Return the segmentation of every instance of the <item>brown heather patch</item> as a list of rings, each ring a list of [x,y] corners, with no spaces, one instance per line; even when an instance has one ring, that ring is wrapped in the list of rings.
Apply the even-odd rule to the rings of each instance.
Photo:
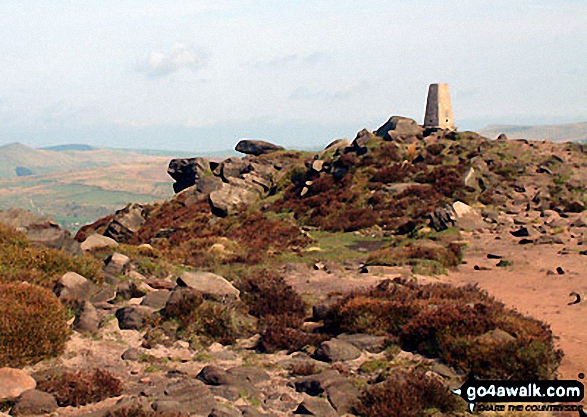
[[[54,357],[62,353],[69,335],[64,308],[52,292],[38,286],[24,283],[17,284],[0,284],[0,366],[18,367],[33,364],[47,358]]]
[[[117,396],[122,394],[123,388],[121,380],[117,378],[108,371],[97,369],[92,373],[82,370],[75,372],[64,372],[59,375],[50,375],[38,382],[38,389],[52,394],[57,401],[58,405],[62,407],[71,406],[75,407],[101,401],[107,398]]]

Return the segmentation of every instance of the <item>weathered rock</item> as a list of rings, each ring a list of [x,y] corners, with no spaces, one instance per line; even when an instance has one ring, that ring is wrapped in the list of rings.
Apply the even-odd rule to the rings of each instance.
[[[227,370],[227,373],[232,376],[239,381],[245,381],[249,382],[253,384],[258,384],[267,381],[271,379],[270,375],[264,370],[260,368],[252,366],[237,366]]]
[[[231,283],[221,276],[208,272],[198,271],[200,272],[183,272],[176,282],[178,286],[191,288],[201,293],[204,298],[218,301],[231,300],[235,300],[239,298],[240,291],[234,287]]]
[[[357,349],[371,353],[379,353],[385,350],[385,336],[377,336],[366,334],[341,334],[336,338],[350,344],[351,344],[357,348]]]
[[[115,249],[120,245],[114,239],[98,234],[90,234],[81,244],[81,248],[84,252],[103,249]]]
[[[434,230],[438,231],[442,231],[455,226],[456,223],[454,218],[455,214],[452,206],[448,205],[447,206],[435,209],[433,213],[430,216],[430,225]]]
[[[321,398],[307,397],[300,403],[298,407],[294,412],[294,414],[299,415],[304,415],[324,417],[336,417],[339,415],[330,404],[329,402]]]
[[[114,218],[109,223],[105,230],[104,235],[111,238],[120,243],[124,243],[136,233],[145,222],[147,213],[144,205],[136,203],[131,203],[122,209],[115,212]]]
[[[328,387],[343,384],[347,382],[345,378],[336,370],[327,370],[318,374],[301,377],[295,380],[295,386],[297,392],[304,392],[312,396],[321,395]]]
[[[148,307],[135,305],[120,308],[116,311],[115,315],[118,321],[119,328],[125,330],[140,330],[144,325],[146,318],[152,314],[154,310]]]
[[[146,292],[138,288],[137,284],[135,282],[128,280],[130,281],[123,281],[117,284],[116,291],[116,295],[119,299],[124,300],[129,300],[133,298],[140,298],[145,296]]]
[[[333,362],[357,359],[361,354],[360,350],[351,344],[339,339],[332,339],[322,343],[316,350],[314,354],[314,358],[327,362]]]
[[[41,391],[35,389],[31,389],[24,392],[18,397],[13,408],[12,408],[11,413],[16,416],[21,415],[38,415],[53,413],[58,407],[56,400],[51,394]]]
[[[122,274],[127,266],[128,266],[130,262],[130,258],[128,256],[118,253],[114,253],[106,258],[104,262],[105,265],[104,272],[105,273],[112,276],[117,276]]]
[[[79,332],[83,333],[87,333],[96,334],[99,329],[100,319],[97,311],[93,304],[89,301],[85,301],[82,308],[81,313],[74,321],[74,329]]]
[[[277,151],[285,149],[282,147],[265,141],[257,140],[243,139],[236,144],[235,150],[242,153],[257,156]]]
[[[208,385],[218,386],[223,385],[234,385],[236,382],[236,378],[224,370],[214,365],[206,365],[200,372],[196,377],[199,380]]]
[[[330,403],[336,410],[340,414],[350,413],[353,407],[357,402],[361,392],[349,382],[344,382],[346,383],[329,386],[326,390],[327,396]]]
[[[139,349],[135,348],[128,348],[120,357],[124,360],[133,361],[137,361],[141,355],[141,351]]]
[[[225,405],[221,406],[220,405],[216,405],[208,416],[209,417],[241,417],[242,415],[241,411],[238,410]]]
[[[454,213],[454,219],[456,224],[460,229],[469,230],[476,230],[483,229],[486,225],[480,212],[476,210],[464,203],[457,200],[452,206]]]
[[[463,183],[464,187],[477,188],[478,184],[477,179],[477,174],[474,168],[470,167],[465,173],[463,176]]]
[[[210,163],[208,159],[199,157],[194,158],[180,158],[171,160],[169,164],[167,172],[176,182],[173,186],[175,192],[178,193],[183,190],[194,185],[210,171]]]
[[[204,415],[209,415],[215,405],[214,397],[210,391],[201,381],[194,379],[186,379],[181,381],[171,383],[165,388],[164,392],[166,397],[160,400],[174,401],[180,404],[179,411],[191,414]]]
[[[209,202],[213,213],[220,217],[224,217],[236,213],[241,208],[250,205],[255,202],[260,198],[259,194],[251,189],[233,185],[231,184],[224,184],[222,188],[212,192],[209,196]]]
[[[171,292],[166,290],[157,290],[146,294],[141,302],[141,305],[153,308],[157,310],[161,309],[165,307],[171,295]]]
[[[515,237],[529,237],[530,235],[529,231],[526,227],[522,227],[517,230],[509,233]]]
[[[56,283],[53,289],[53,291],[59,299],[63,301],[70,300],[86,300],[91,296],[92,285],[91,281],[80,275],[74,272],[66,272]]]
[[[24,391],[35,389],[36,385],[36,381],[26,372],[19,369],[6,368],[0,368],[0,401],[14,399],[21,395]]]
[[[423,132],[423,128],[417,124],[414,120],[405,117],[397,116],[392,116],[388,121],[375,132],[376,135],[384,138],[384,140],[393,140],[402,139],[411,136],[422,138]]]

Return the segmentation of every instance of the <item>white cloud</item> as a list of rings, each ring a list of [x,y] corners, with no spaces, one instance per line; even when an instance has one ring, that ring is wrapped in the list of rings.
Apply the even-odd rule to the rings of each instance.
[[[274,68],[282,68],[288,66],[312,66],[326,61],[328,57],[324,52],[314,52],[307,54],[302,54],[294,53],[285,55],[275,56],[268,60],[260,60],[255,63],[255,66],[259,67]]]
[[[204,67],[207,63],[209,55],[205,52],[192,47],[187,46],[184,44],[178,43],[173,46],[170,51],[155,50],[151,51],[148,58],[139,64],[139,70],[152,77],[162,77],[184,69],[190,70],[195,72]]]

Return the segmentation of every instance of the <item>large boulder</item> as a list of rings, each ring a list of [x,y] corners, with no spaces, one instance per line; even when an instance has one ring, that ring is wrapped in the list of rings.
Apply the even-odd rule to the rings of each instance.
[[[236,151],[246,154],[253,155],[257,156],[281,150],[285,149],[280,146],[267,142],[259,140],[244,139],[239,141],[235,148]]]
[[[177,281],[177,285],[181,287],[187,287],[195,290],[199,293],[206,299],[211,299],[216,301],[235,300],[239,298],[240,291],[234,287],[231,283],[221,276],[208,272],[199,271],[197,272],[183,272]]]
[[[63,250],[69,253],[77,255],[81,253],[80,245],[74,239],[69,231],[59,225],[48,217],[39,217],[26,210],[13,208],[5,211],[0,211],[0,222],[23,232],[26,234],[28,239],[33,245]]]
[[[175,192],[177,193],[185,189],[194,185],[210,171],[210,162],[207,158],[198,157],[194,158],[180,158],[171,160],[169,164],[167,172],[176,182],[173,186]]]
[[[0,402],[4,400],[11,400],[16,398],[26,391],[36,388],[36,381],[27,373],[19,369],[7,368],[0,368]]]
[[[114,239],[95,233],[88,236],[81,244],[81,249],[85,252],[96,250],[105,249],[115,249],[120,245]]]
[[[63,301],[74,300],[86,300],[91,296],[92,282],[77,273],[71,271],[64,274],[54,285],[53,291],[59,299]]]
[[[209,196],[209,202],[213,213],[220,217],[224,217],[235,213],[243,207],[250,205],[259,200],[260,194],[253,189],[248,187],[244,187],[240,185],[224,184],[222,188],[212,192]]]
[[[417,122],[412,119],[400,116],[392,116],[389,120],[376,131],[376,135],[384,138],[384,140],[390,140],[403,139],[407,137],[414,136],[422,138],[423,132],[423,128],[417,124]]]

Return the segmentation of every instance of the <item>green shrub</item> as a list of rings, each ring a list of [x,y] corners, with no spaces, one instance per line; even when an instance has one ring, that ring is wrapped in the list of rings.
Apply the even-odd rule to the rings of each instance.
[[[59,355],[63,352],[69,333],[64,308],[53,293],[39,286],[23,283],[17,284],[0,284],[0,366],[22,366],[36,363],[41,360]]]
[[[81,370],[77,372],[65,372],[60,375],[50,375],[38,382],[38,389],[52,394],[57,401],[58,405],[62,407],[71,406],[75,407],[87,404],[101,401],[107,398],[117,396],[121,394],[123,390],[122,382],[108,371],[97,369],[92,373]]]

